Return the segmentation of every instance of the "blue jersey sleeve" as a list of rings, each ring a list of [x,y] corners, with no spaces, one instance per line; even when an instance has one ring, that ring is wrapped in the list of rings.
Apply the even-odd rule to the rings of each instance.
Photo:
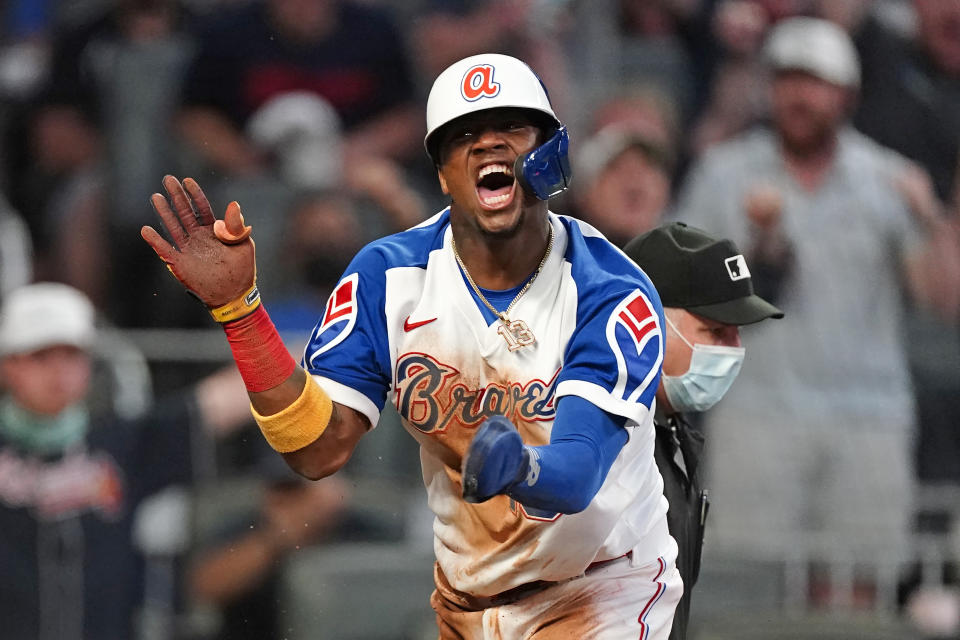
[[[305,350],[302,364],[307,372],[328,379],[343,387],[342,392],[327,388],[334,400],[369,414],[365,407],[350,398],[350,391],[360,394],[375,407],[377,412],[382,410],[391,381],[388,336],[384,311],[385,285],[385,267],[382,259],[375,250],[368,247],[357,254],[329,298],[323,316],[315,327]]]
[[[570,265],[571,275],[577,286],[576,326],[564,349],[563,366],[558,379],[556,396],[578,395],[605,411],[640,423],[648,418],[659,382],[663,356],[663,308],[655,288],[644,272],[622,252],[591,228],[570,224],[570,237],[565,257]]]
[[[628,439],[627,431],[623,428],[624,418],[607,413],[579,397],[572,396],[560,399],[549,445],[530,447],[531,465],[537,469],[511,488],[507,494],[526,506],[547,512],[576,513],[585,509],[596,495],[605,480],[610,468]]]
[[[644,286],[642,282],[633,291],[611,293],[601,300],[587,303],[578,312],[577,327],[566,348],[563,367],[558,380],[557,395],[579,395],[607,412],[641,421],[652,406],[660,378],[663,355],[663,311],[658,296],[652,286]]]

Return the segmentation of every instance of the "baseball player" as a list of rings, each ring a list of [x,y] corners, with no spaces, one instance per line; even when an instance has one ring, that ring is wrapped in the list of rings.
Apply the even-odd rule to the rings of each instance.
[[[683,586],[675,565],[677,546],[668,531],[662,481],[654,461],[653,405],[663,357],[663,311],[655,288],[635,264],[588,225],[548,211],[547,200],[565,189],[570,179],[567,132],[554,113],[544,85],[526,64],[507,55],[483,54],[458,61],[437,76],[428,99],[426,148],[451,205],[416,227],[369,244],[356,255],[331,296],[298,366],[280,341],[256,289],[254,248],[237,203],[230,203],[219,221],[195,180],[163,179],[169,199],[157,193],[151,198],[174,244],[148,226],[141,233],[176,277],[208,306],[224,329],[249,392],[254,415],[267,441],[302,475],[317,479],[338,471],[389,401],[397,407],[405,428],[420,442],[423,476],[434,520],[435,590],[432,599],[441,638],[553,638],[666,639]]]

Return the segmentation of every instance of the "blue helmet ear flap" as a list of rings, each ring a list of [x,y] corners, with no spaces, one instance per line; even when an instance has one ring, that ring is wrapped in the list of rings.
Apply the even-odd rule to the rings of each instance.
[[[568,153],[569,139],[566,127],[560,126],[558,130],[542,145],[517,158],[514,165],[514,174],[524,190],[543,201],[559,194],[569,187],[572,176]]]

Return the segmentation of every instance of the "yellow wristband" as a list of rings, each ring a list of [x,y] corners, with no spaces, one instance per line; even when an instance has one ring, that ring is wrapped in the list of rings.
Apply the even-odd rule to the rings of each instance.
[[[261,416],[251,405],[251,411],[265,438],[272,448],[279,452],[284,453],[295,451],[309,445],[322,435],[329,423],[332,415],[332,399],[308,373],[304,389],[294,403],[277,413],[269,416]]]
[[[245,317],[255,310],[261,303],[260,294],[255,282],[243,295],[228,303],[218,307],[209,309],[211,315],[218,323],[223,323]]]

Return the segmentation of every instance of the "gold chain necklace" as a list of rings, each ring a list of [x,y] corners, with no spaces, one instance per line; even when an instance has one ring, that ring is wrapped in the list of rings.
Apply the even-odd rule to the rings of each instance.
[[[536,270],[503,312],[497,310],[485,297],[474,281],[458,252],[455,241],[451,234],[451,244],[455,259],[475,293],[491,312],[497,316],[501,323],[497,333],[504,337],[511,352],[523,347],[534,344],[536,340],[531,330],[524,321],[516,319],[510,321],[509,314],[518,301],[527,291],[538,277],[550,254],[553,246],[554,236],[552,224],[549,228],[549,237],[547,249]]]

